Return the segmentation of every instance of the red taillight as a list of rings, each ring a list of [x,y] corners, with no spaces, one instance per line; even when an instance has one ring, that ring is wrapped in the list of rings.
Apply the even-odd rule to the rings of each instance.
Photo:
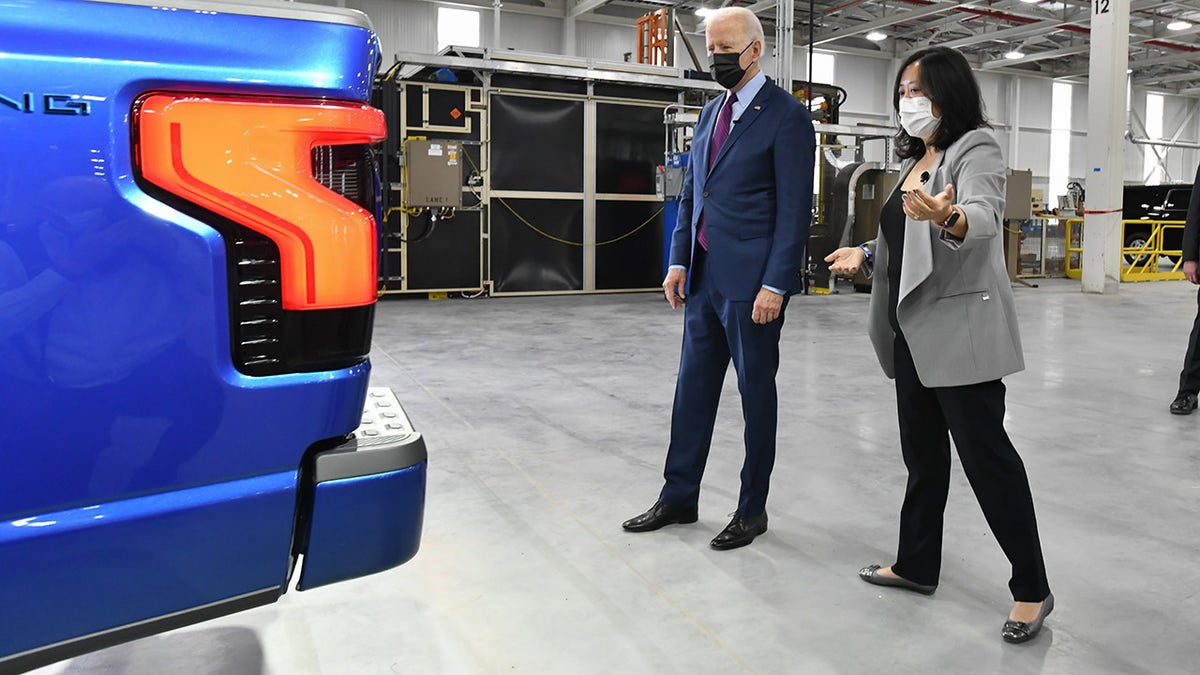
[[[365,105],[337,102],[209,96],[158,93],[144,97],[135,108],[137,160],[143,179],[191,203],[265,235],[279,247],[283,309],[290,310],[327,309],[368,305],[376,300],[376,225],[371,213],[321,184],[313,175],[314,147],[377,143],[387,136],[383,112]]]

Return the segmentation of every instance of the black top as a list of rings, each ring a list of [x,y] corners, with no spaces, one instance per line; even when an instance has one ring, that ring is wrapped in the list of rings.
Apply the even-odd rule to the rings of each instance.
[[[904,235],[906,218],[901,201],[901,191],[898,187],[881,209],[880,220],[880,232],[888,244],[888,257],[886,273],[889,284],[887,303],[889,322],[897,335],[902,334],[896,314],[904,248]]]

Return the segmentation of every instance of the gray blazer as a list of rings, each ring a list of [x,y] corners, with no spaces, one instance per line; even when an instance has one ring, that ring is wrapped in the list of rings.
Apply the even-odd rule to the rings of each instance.
[[[959,242],[928,221],[906,219],[897,318],[908,343],[921,383],[928,387],[959,386],[995,380],[1024,368],[1014,300],[1003,252],[1003,215],[1005,206],[1006,170],[999,145],[989,131],[981,129],[967,132],[941,155],[922,189],[933,195],[942,192],[948,182],[955,186],[955,203],[963,210],[969,224],[965,239]],[[888,319],[887,305],[889,282],[886,274],[874,275],[869,310],[869,334],[882,367],[888,378],[894,378],[894,333]],[[888,248],[883,236],[866,244],[874,253],[873,268],[887,270]],[[902,165],[901,176],[905,176],[917,160],[909,159]]]

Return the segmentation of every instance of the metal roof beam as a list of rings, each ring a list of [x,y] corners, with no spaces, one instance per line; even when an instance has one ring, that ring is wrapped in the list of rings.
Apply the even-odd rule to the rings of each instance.
[[[1060,27],[1073,23],[1071,20],[1054,19],[990,32],[980,32],[969,38],[962,38],[938,44],[946,47],[955,48],[972,45],[985,40],[1014,41],[1033,36],[1049,33]]]
[[[1090,51],[1091,43],[1084,44],[1047,51],[1028,54],[1020,59],[1006,59],[999,61],[991,61],[982,65],[981,70],[996,70],[1011,66],[1043,60],[1078,54]]]
[[[609,0],[569,0],[568,5],[568,16],[575,17],[591,12],[607,4]]]
[[[1152,75],[1153,81],[1157,84],[1164,84],[1183,81],[1196,80],[1200,80],[1200,71],[1192,69],[1184,72],[1162,76],[1163,75]]]
[[[1129,64],[1131,68],[1168,64],[1184,61],[1194,61],[1200,58],[1200,51],[1180,51],[1166,56],[1147,59],[1140,59],[1130,58]],[[1064,71],[1060,77],[1070,77],[1088,74],[1088,65]],[[1179,31],[1179,34],[1186,34],[1200,32],[1200,27],[1194,27],[1185,31]],[[1155,38],[1140,39],[1134,40],[1131,36],[1131,44],[1147,42]]]
[[[758,14],[766,12],[775,8],[778,4],[778,0],[762,0],[746,7],[749,10],[757,15]],[[723,6],[729,3],[727,2],[722,2]]]
[[[952,2],[933,2],[929,6],[919,9],[894,14],[869,22],[858,24],[850,28],[831,31],[823,31],[814,35],[814,44],[823,44],[846,37],[862,34],[878,28],[890,27],[907,21],[947,12],[962,6],[971,6],[979,3],[971,2],[964,3]]]

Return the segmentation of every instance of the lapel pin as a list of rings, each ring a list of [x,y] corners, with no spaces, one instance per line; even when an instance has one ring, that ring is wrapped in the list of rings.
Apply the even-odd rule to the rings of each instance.
[[[754,105],[754,110],[759,111],[761,110],[761,106],[760,105],[756,105],[755,107]]]

